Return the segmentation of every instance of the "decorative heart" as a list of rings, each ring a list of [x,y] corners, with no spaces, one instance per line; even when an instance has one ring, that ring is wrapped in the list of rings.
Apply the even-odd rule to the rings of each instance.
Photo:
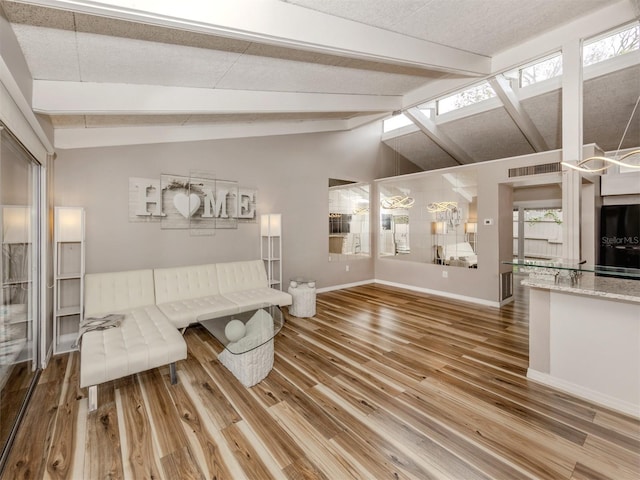
[[[198,209],[201,203],[200,199],[197,195],[192,193],[188,196],[183,193],[178,193],[174,196],[173,201],[174,205],[180,214],[186,218],[190,218]]]

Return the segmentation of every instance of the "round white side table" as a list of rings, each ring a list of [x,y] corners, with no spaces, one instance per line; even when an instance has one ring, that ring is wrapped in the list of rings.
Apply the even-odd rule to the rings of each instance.
[[[298,317],[311,317],[315,315],[316,311],[316,293],[315,280],[299,279],[292,279],[289,284],[288,293],[292,295],[293,304],[289,308],[289,314]]]

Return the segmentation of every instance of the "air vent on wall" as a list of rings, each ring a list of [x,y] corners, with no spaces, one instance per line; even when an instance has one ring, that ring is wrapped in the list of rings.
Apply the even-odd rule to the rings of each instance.
[[[513,168],[509,169],[509,177],[516,177],[533,175],[560,172],[562,167],[560,162],[553,162],[555,163],[542,164],[523,167]]]

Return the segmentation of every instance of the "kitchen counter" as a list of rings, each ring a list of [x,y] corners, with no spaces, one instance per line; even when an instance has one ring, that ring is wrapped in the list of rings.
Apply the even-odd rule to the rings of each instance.
[[[640,280],[600,277],[584,273],[573,286],[569,278],[560,278],[558,284],[552,279],[531,277],[520,282],[529,288],[529,365],[527,376],[533,380],[587,399],[640,418]]]
[[[531,277],[522,280],[521,284],[526,286],[584,295],[603,297],[631,302],[640,303],[640,280],[615,278],[604,276],[596,276],[592,274],[584,274],[574,286],[570,281],[562,279],[557,283],[553,280],[543,278]]]

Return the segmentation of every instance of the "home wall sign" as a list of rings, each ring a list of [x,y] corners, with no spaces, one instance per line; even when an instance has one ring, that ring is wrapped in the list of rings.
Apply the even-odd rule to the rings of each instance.
[[[257,217],[256,210],[256,189],[240,187],[236,181],[219,180],[206,175],[191,176],[169,175],[162,174],[160,180],[147,178],[129,177],[129,220],[133,222],[159,222],[162,229],[189,229],[204,232],[216,229],[237,228],[238,223],[255,222]]]

